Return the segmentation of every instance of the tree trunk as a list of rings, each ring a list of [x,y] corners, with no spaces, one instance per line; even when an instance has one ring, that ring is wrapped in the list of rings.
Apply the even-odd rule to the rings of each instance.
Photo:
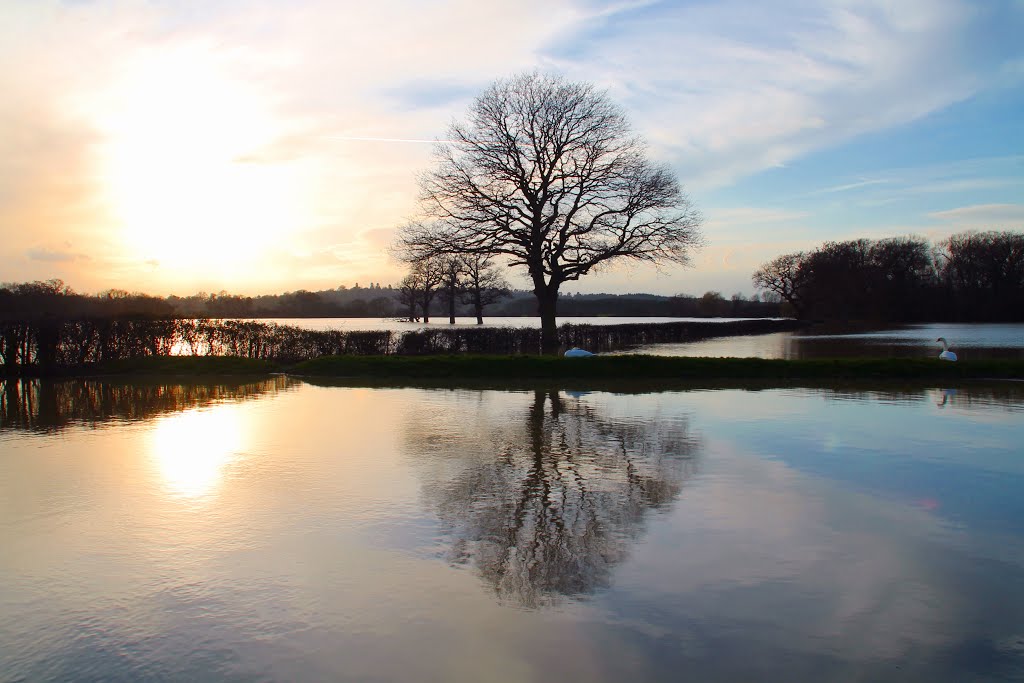
[[[456,302],[455,303],[456,296],[454,288],[449,290],[448,295],[449,323],[453,325],[455,324]]]
[[[423,322],[428,325],[429,322],[429,308],[431,301],[432,297],[428,297],[424,295],[421,300],[421,306],[423,314]]]
[[[483,317],[482,313],[483,305],[482,303],[480,289],[476,288],[474,292],[474,308],[478,325],[483,325]]]
[[[541,353],[545,355],[557,355],[560,346],[557,332],[556,307],[558,292],[558,285],[548,285],[547,287],[534,289],[538,300],[538,310],[541,320]]]

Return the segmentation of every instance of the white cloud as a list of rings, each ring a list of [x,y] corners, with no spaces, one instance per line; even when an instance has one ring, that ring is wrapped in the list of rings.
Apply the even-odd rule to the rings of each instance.
[[[1005,229],[1020,230],[1024,229],[1024,204],[982,204],[929,213],[930,217],[946,222],[953,223],[960,229]]]
[[[89,257],[83,254],[65,249],[55,249],[44,247],[35,247],[27,250],[26,255],[29,259],[39,261],[60,263],[81,260],[88,260]]]
[[[807,212],[775,208],[747,207],[731,207],[727,208],[713,208],[706,211],[707,216],[706,227],[720,228],[783,223],[798,221],[807,217]]]
[[[908,2],[794,2],[760,3],[730,0],[678,8],[622,22],[621,30],[566,63],[578,73],[606,81],[630,105],[635,117],[655,145],[668,150],[689,186],[705,188],[725,185],[742,176],[784,164],[804,154],[851,139],[857,135],[905,123],[966,98],[997,79],[964,55],[964,39],[975,13],[968,4],[951,0],[923,0]]]

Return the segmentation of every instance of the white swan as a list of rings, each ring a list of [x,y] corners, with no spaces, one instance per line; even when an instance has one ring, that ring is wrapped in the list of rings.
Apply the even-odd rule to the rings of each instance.
[[[948,349],[948,345],[946,340],[944,337],[940,337],[935,341],[941,342],[943,350],[939,355],[939,359],[950,361],[957,361],[957,355],[953,352]]]
[[[596,355],[585,350],[578,348],[571,348],[564,353],[564,357],[588,357]]]

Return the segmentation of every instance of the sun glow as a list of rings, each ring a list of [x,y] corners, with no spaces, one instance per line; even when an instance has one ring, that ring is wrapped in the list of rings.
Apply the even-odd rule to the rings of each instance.
[[[263,163],[253,158],[282,134],[281,126],[271,115],[268,101],[254,88],[230,77],[208,50],[177,50],[145,59],[117,87],[106,108],[102,126],[108,141],[105,151],[105,183],[110,207],[120,226],[127,257],[158,264],[168,274],[187,276],[212,269],[224,276],[238,276],[279,242],[284,242],[302,220],[297,163]]]
[[[173,415],[159,420],[152,433],[151,452],[163,484],[173,495],[194,499],[206,497],[215,492],[223,477],[225,468],[238,457],[242,444],[242,431],[237,415],[231,410],[222,407],[215,409],[195,410]]]

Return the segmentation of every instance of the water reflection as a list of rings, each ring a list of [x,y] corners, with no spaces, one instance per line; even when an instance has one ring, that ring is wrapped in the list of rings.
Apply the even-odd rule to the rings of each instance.
[[[529,609],[557,603],[564,597],[582,596],[609,585],[613,568],[625,559],[632,543],[642,531],[647,513],[668,506],[696,470],[699,445],[682,420],[612,419],[578,397],[565,398],[557,391],[536,390],[528,407],[490,418],[457,435],[450,432],[452,425],[426,422],[411,426],[406,444],[419,458],[424,444],[445,443],[433,460],[441,461],[424,486],[426,497],[445,526],[452,545],[447,554],[450,563],[472,565],[500,599]]]
[[[839,386],[824,390],[825,395],[831,400],[848,400],[860,402],[896,403],[913,403],[930,399],[937,407],[966,410],[983,409],[996,417],[1002,413],[1017,413],[1024,412],[1024,382],[1006,381],[983,385],[967,383],[959,387],[917,387],[896,385],[888,388],[866,388],[866,386]],[[999,409],[991,412],[992,407]]]
[[[931,324],[899,325],[881,328],[839,324],[817,325],[798,332],[783,332],[761,335],[716,338],[680,344],[656,344],[615,353],[640,353],[654,355],[696,357],[753,357],[773,359],[808,359],[854,357],[897,358],[938,358],[940,347],[935,340],[941,336],[946,338],[962,360],[987,359],[1024,359],[1024,323],[995,324],[932,323]]]
[[[14,429],[40,432],[59,431],[75,423],[94,424],[115,420],[143,420],[166,414],[227,401],[245,400],[295,387],[298,383],[283,376],[258,381],[228,380],[217,382],[144,382],[122,383],[93,380],[52,381],[16,379],[0,380],[0,429]]]
[[[176,495],[188,498],[200,498],[212,492],[220,481],[224,469],[237,455],[243,441],[242,427],[236,414],[229,410],[222,409],[217,411],[195,410],[159,418],[151,434],[150,450],[166,488]]]
[[[936,403],[937,407],[944,408],[950,400],[957,393],[956,389],[940,389],[938,392],[938,402]]]

